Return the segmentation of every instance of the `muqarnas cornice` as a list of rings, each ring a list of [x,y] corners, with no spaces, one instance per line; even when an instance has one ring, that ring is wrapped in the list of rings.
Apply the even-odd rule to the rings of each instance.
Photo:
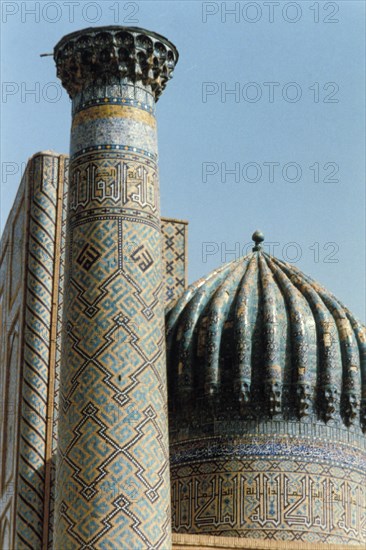
[[[57,67],[57,75],[61,80],[71,99],[92,84],[96,83],[107,84],[122,80],[127,83],[140,84],[152,92],[156,102],[165,88],[178,60],[178,52],[175,46],[164,37],[156,33],[140,28],[116,26],[108,26],[85,29],[67,35],[54,47],[54,57]]]

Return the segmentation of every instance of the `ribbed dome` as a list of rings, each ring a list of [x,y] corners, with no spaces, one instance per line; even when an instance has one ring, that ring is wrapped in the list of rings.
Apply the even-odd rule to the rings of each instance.
[[[311,421],[333,425],[342,424],[355,430],[366,429],[366,330],[334,296],[296,268],[261,251],[258,238],[252,253],[236,261],[227,264],[189,287],[167,313],[167,355],[170,409],[173,422],[179,415],[179,425],[206,422],[211,420],[256,419],[275,419]]]

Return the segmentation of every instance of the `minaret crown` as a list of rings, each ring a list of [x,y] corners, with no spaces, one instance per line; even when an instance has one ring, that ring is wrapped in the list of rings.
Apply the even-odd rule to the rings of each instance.
[[[62,38],[54,48],[54,57],[57,67],[57,75],[61,80],[70,97],[73,98],[80,92],[96,81],[106,84],[110,84],[117,80],[125,79],[126,83],[139,83],[150,90],[157,101],[171,76],[178,59],[178,52],[175,46],[164,37],[156,33],[137,27],[108,26],[102,27],[89,28],[69,34]]]

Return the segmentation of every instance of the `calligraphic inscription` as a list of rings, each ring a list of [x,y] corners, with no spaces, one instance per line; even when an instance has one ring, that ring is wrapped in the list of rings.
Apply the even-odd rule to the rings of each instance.
[[[81,209],[100,206],[118,206],[136,208],[149,211],[154,214],[158,212],[157,191],[157,172],[155,164],[152,160],[134,155],[126,155],[123,160],[116,158],[116,154],[105,152],[93,155],[93,162],[89,161],[88,154],[72,162],[73,174],[70,189],[70,213],[76,212]]]
[[[171,469],[172,481],[172,519],[174,532],[182,532],[268,538],[283,540],[283,535],[288,540],[297,540],[305,542],[342,543],[359,543],[366,540],[366,479],[364,474],[329,464],[310,464],[281,459],[274,459],[249,461],[229,460],[206,461],[175,466]]]

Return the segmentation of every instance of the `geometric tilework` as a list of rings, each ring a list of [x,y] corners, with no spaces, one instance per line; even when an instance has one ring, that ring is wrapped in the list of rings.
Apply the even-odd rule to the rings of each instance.
[[[350,550],[349,544],[327,544],[325,547],[323,543],[307,543],[290,541],[274,540],[269,540],[223,536],[199,535],[194,535],[179,533],[173,533],[172,538],[173,546],[173,550],[188,550],[192,549],[201,550],[211,550],[214,548],[222,550],[281,550],[326,550]],[[364,545],[352,545],[352,550],[364,550]]]
[[[57,282],[58,278],[55,274],[58,264],[54,259],[58,250],[59,232],[58,216],[61,209],[62,183],[60,172],[63,168],[62,158],[42,155],[33,159],[31,167],[31,180],[30,195],[33,199],[29,223],[28,260],[27,268],[24,352],[24,359],[22,375],[22,398],[18,482],[17,519],[16,532],[18,547],[37,548],[42,544],[44,533],[44,520],[48,522],[49,485],[52,450],[52,402],[49,398],[49,388],[54,381],[56,310],[53,306],[54,296],[57,292]]]
[[[290,550],[299,543],[356,544],[366,542],[366,466],[363,435],[353,424],[360,403],[350,400],[340,404],[346,427],[336,417],[331,395],[324,425],[313,423],[316,411],[309,412],[303,394],[298,394],[300,422],[294,423],[286,411],[285,420],[278,421],[276,386],[265,408],[258,399],[255,406],[271,414],[261,426],[252,415],[238,432],[238,415],[224,404],[225,418],[212,400],[200,399],[204,406],[193,421],[188,420],[191,404],[177,376],[173,382],[183,392],[184,402],[179,404],[181,417],[172,421],[170,461],[167,442],[166,369],[163,306],[180,297],[186,287],[186,222],[159,217],[155,105],[172,68],[174,56],[162,37],[137,35],[137,28],[127,32],[113,28],[113,32],[86,31],[93,34],[93,48],[99,49],[105,64],[107,48],[112,46],[114,71],[131,71],[131,57],[125,56],[133,38],[137,46],[133,81],[117,77],[90,84],[74,96],[71,153],[71,181],[68,201],[68,158],[51,153],[36,154],[29,163],[0,245],[0,381],[1,385],[0,434],[2,464],[0,470],[0,548],[104,548],[170,548],[169,460],[171,468],[173,529],[180,533],[198,533],[265,540],[271,544],[284,542]],[[79,70],[66,62],[62,80],[76,90],[86,66],[82,53],[88,42],[77,40]],[[353,383],[352,343],[342,342],[347,371],[328,369],[327,376],[346,386]],[[199,353],[215,351],[214,338],[191,331]],[[309,358],[300,332],[295,332],[297,351],[304,365]],[[267,316],[273,293],[267,273],[265,306]],[[357,323],[353,323],[360,349],[364,346]],[[59,451],[57,493],[55,461],[57,447]],[[334,298],[325,297],[327,309],[332,310]],[[360,413],[365,425],[365,395]],[[182,349],[181,359],[191,359],[186,349]],[[269,349],[276,351],[268,331]],[[222,313],[223,301],[212,313]],[[346,323],[337,319],[342,332]],[[206,320],[203,316],[201,328],[206,329]],[[330,315],[323,307],[322,317]],[[197,383],[190,388],[197,394]]]
[[[33,161],[34,175],[32,179],[35,184],[32,188],[33,210],[29,224],[29,260],[26,286],[30,294],[28,300],[25,321],[24,364],[22,380],[21,429],[20,435],[19,470],[16,537],[18,545],[31,548],[36,548],[42,545],[45,478],[46,433],[47,427],[47,400],[50,352],[49,346],[52,309],[53,260],[55,241],[55,226],[54,213],[56,198],[56,190],[54,172],[58,167],[52,157],[44,159],[41,157]]]
[[[166,304],[179,297],[187,287],[187,266],[188,262],[187,251],[187,233],[188,223],[184,221],[167,218],[162,218],[163,255],[164,269],[165,276],[164,280],[165,284],[165,288],[164,293]]]

